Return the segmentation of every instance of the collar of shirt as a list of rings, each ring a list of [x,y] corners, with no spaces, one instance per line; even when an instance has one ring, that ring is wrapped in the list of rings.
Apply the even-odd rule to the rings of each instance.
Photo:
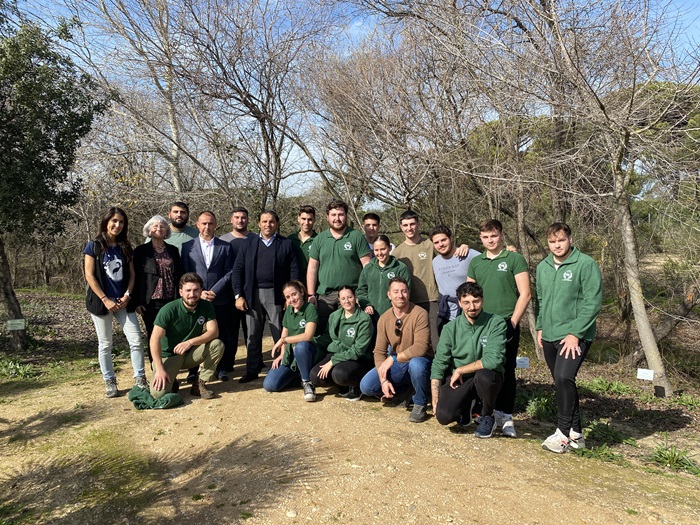
[[[265,245],[265,246],[269,247],[277,236],[277,232],[268,240],[264,239],[262,235],[261,234],[259,235],[260,239]]]
[[[209,268],[213,257],[214,237],[208,241],[207,241],[200,236],[199,238],[200,244],[204,257],[207,268]]]

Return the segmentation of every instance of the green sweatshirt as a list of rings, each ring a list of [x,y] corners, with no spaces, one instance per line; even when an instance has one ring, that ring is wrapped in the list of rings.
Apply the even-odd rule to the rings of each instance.
[[[574,248],[571,255],[556,269],[552,253],[537,266],[536,275],[537,302],[536,315],[536,329],[542,331],[542,339],[551,342],[558,342],[570,334],[584,340],[592,341],[596,332],[596,319],[601,309],[602,297],[602,280],[599,267],[594,259]]]
[[[382,268],[379,264],[378,260],[374,257],[362,270],[359,279],[356,295],[362,310],[368,306],[372,306],[375,311],[375,318],[377,318],[391,307],[391,303],[387,295],[389,284],[389,280],[395,277],[403,277],[407,282],[410,290],[411,280],[411,276],[410,272],[405,264],[397,260],[394,256],[391,255],[386,265]]]
[[[374,328],[371,317],[358,307],[350,318],[346,318],[344,309],[340,308],[329,315],[328,326],[329,331],[332,341],[326,350],[333,355],[330,360],[334,366],[341,362],[367,360],[372,359],[373,351],[371,345]]]
[[[472,325],[463,313],[443,327],[433,362],[431,372],[431,379],[437,379],[441,381],[459,367],[481,360],[484,368],[504,373],[506,333],[506,324],[504,319],[497,315],[487,313],[482,310],[481,314],[475,319]]]

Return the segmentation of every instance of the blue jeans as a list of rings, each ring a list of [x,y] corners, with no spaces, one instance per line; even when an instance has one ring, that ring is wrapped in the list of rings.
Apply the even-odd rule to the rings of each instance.
[[[387,373],[387,377],[393,385],[397,394],[410,384],[414,387],[415,393],[412,399],[414,404],[423,406],[427,405],[430,388],[430,376],[432,360],[425,357],[414,357],[408,362],[395,362]],[[365,395],[381,398],[383,394],[378,374],[377,369],[373,367],[363,378],[360,383],[360,390]]]
[[[112,357],[113,340],[112,319],[116,319],[122,327],[130,348],[131,362],[135,377],[145,377],[144,364],[144,354],[141,337],[141,333],[136,314],[123,309],[103,316],[91,315],[98,336],[98,359],[104,380],[115,379]]]
[[[298,372],[294,370],[289,366],[281,365],[275,369],[270,369],[263,382],[263,388],[269,392],[277,392],[283,390],[296,376],[301,375],[302,381],[310,381],[310,372],[315,363],[316,346],[310,342],[301,342],[294,345],[294,355],[296,359],[296,365]]]

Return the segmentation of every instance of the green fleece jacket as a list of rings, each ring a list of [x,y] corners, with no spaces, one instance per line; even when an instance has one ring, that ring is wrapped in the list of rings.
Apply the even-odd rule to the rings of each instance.
[[[596,332],[596,319],[601,309],[602,299],[602,281],[599,267],[594,259],[574,248],[571,255],[556,269],[552,253],[537,266],[536,275],[537,302],[536,317],[536,329],[542,331],[542,339],[551,342],[557,342],[569,335],[573,335],[580,339],[592,341]]]
[[[328,325],[329,333],[332,340],[327,349],[332,354],[331,361],[334,366],[341,362],[367,360],[372,359],[373,350],[371,346],[374,329],[371,317],[359,308],[349,317],[345,317],[345,310],[340,308],[329,315]]]
[[[386,265],[382,268],[376,258],[371,259],[369,263],[363,268],[359,278],[356,294],[357,298],[362,309],[371,305],[375,311],[375,318],[377,318],[391,307],[391,303],[387,295],[389,284],[389,280],[395,277],[402,277],[407,281],[410,291],[411,277],[410,272],[404,263],[397,260],[394,256],[391,255]]]
[[[504,373],[506,333],[506,324],[504,319],[498,315],[485,313],[483,310],[472,325],[463,313],[444,326],[439,341],[433,361],[431,372],[431,379],[437,379],[441,381],[459,367],[481,360],[484,368]]]
[[[178,393],[167,393],[157,400],[151,396],[150,391],[134,385],[128,394],[128,398],[134,405],[137,410],[150,409],[165,409],[178,406],[184,402]]]

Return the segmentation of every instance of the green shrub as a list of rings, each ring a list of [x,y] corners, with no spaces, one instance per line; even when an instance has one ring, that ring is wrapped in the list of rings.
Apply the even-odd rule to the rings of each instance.
[[[656,448],[648,459],[657,464],[671,469],[675,471],[685,471],[695,475],[700,475],[700,469],[690,457],[688,451],[679,449],[674,445],[669,445],[668,440],[668,435],[666,432],[663,443],[658,443]]]
[[[530,398],[527,404],[526,413],[533,418],[544,421],[551,421],[556,419],[557,413],[557,408],[554,394],[537,392]]]
[[[637,447],[638,446],[635,439],[612,427],[612,425],[608,422],[598,420],[591,423],[585,430],[586,438],[601,444],[603,445],[620,444],[625,444]]]
[[[18,360],[10,358],[6,356],[0,356],[0,377],[13,378],[20,378],[25,379],[37,376],[40,373],[30,364],[25,364]]]
[[[589,381],[579,381],[578,385],[580,389],[591,393],[603,395],[602,394],[621,396],[632,395],[639,394],[639,389],[634,387],[629,386],[619,381],[610,381],[600,376]]]

